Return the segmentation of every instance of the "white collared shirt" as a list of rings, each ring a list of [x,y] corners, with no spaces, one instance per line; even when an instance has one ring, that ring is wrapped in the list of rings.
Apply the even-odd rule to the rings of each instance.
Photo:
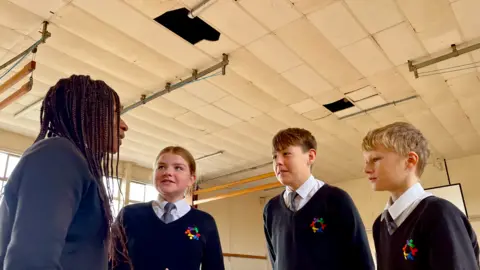
[[[315,178],[311,175],[306,182],[301,185],[296,191],[298,195],[294,200],[295,208],[297,211],[301,209],[313,196],[325,183],[322,181]],[[289,187],[287,186],[283,196],[286,204],[291,210],[292,208],[288,198],[289,194],[294,191]]]
[[[399,227],[422,200],[430,196],[434,195],[425,191],[420,183],[416,183],[416,184],[412,186],[404,193],[392,204],[392,198],[389,199],[385,208],[389,212],[397,227]],[[382,214],[381,221],[384,217]]]
[[[186,214],[191,210],[191,206],[187,203],[185,199],[183,199],[173,203],[176,207],[170,211],[173,217],[173,221],[177,220],[182,217]],[[159,196],[159,199],[152,202],[152,206],[157,216],[161,219],[163,215],[165,212],[164,208],[165,206],[168,202]]]

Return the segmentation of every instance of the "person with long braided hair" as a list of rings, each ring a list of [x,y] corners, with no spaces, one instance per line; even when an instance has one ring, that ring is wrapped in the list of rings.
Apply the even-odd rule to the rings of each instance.
[[[35,142],[23,155],[5,187],[4,194],[0,207],[0,269],[16,270],[32,269],[105,270],[108,266],[108,248],[113,250],[110,239],[116,236],[110,229],[113,219],[110,204],[112,194],[110,181],[118,176],[118,155],[120,146],[128,127],[120,117],[121,106],[119,95],[103,81],[93,80],[88,76],[73,75],[71,77],[59,80],[56,85],[50,88],[43,101],[40,119],[40,132]],[[103,177],[108,179],[106,187],[103,183]]]

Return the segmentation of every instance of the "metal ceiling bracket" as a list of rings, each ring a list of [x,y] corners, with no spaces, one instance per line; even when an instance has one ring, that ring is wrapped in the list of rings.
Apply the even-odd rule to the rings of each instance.
[[[126,107],[122,110],[121,115],[127,112],[145,104],[153,100],[174,90],[182,87],[190,83],[194,82],[211,73],[219,69],[222,69],[222,75],[226,75],[225,68],[229,63],[228,56],[227,54],[223,54],[223,60],[220,62],[202,71],[198,71],[194,70],[193,75],[175,84],[167,83],[164,89],[157,92],[149,96],[143,95],[141,96],[140,100]]]
[[[229,56],[227,54],[223,54],[223,61],[227,63],[228,65],[229,61]],[[222,75],[225,75],[226,73],[226,66],[225,64],[222,68]]]
[[[47,31],[47,28],[49,23],[46,21],[44,21],[42,31],[40,32],[42,35],[40,39],[28,48],[19,54],[0,66],[0,70],[4,69],[5,68],[13,63],[19,59],[32,52],[36,53],[37,46],[41,43],[45,43],[48,38],[51,37],[51,33]]]
[[[418,73],[418,69],[426,67],[452,58],[457,57],[463,54],[468,53],[475,50],[480,49],[480,43],[477,43],[470,46],[468,46],[464,48],[458,49],[456,44],[452,44],[451,47],[452,52],[430,59],[422,62],[416,63],[414,64],[412,60],[408,60],[408,64],[409,70],[410,72],[414,72],[415,78],[419,78]]]

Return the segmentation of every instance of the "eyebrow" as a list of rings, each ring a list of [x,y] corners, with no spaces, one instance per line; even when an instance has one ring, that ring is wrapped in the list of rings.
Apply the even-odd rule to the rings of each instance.
[[[174,163],[171,165],[178,166],[188,166],[186,164],[180,163]],[[167,163],[163,162],[159,162],[158,165],[167,165]]]

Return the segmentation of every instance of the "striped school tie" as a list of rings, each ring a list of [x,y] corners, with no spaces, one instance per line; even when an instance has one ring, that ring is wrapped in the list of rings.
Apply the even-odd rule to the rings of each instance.
[[[390,235],[397,229],[397,226],[395,222],[390,214],[388,210],[385,210],[383,214],[384,216],[385,221],[387,226],[388,231]]]
[[[294,191],[289,194],[289,203],[290,209],[294,212],[296,211],[295,200],[295,199],[298,195],[299,194]]]
[[[171,212],[176,206],[172,203],[168,203],[164,206],[164,210],[165,212],[162,216],[162,220],[167,224],[173,221],[173,214],[172,216]]]

